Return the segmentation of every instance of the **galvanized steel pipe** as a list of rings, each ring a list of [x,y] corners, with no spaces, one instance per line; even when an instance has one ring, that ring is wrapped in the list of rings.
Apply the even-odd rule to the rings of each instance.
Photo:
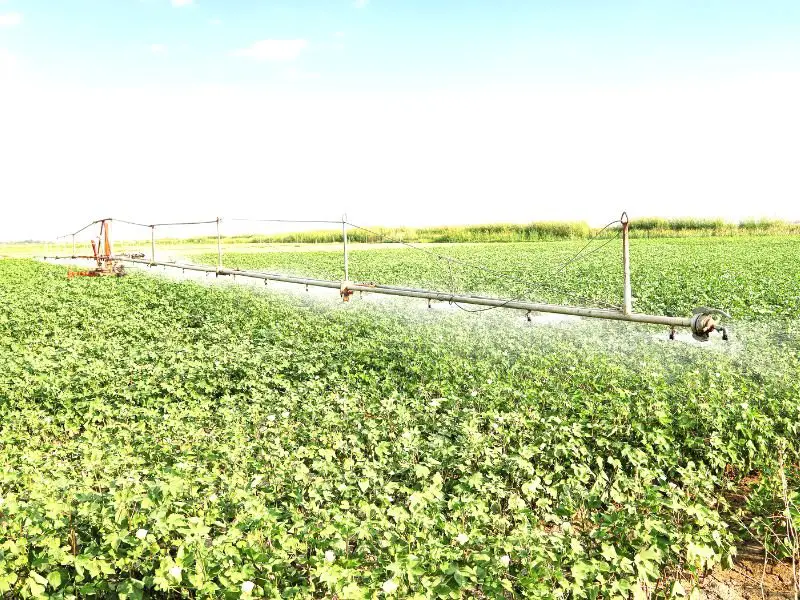
[[[679,327],[693,328],[693,317],[675,317],[634,313],[603,309],[538,303],[516,300],[506,300],[482,296],[455,294],[423,289],[354,283],[345,282],[349,291],[417,298],[445,302],[521,310],[528,312],[540,312],[594,318]],[[341,290],[344,282],[290,276],[253,271],[154,261],[115,256],[114,260],[149,265],[155,265],[225,275],[240,276],[258,279]]]

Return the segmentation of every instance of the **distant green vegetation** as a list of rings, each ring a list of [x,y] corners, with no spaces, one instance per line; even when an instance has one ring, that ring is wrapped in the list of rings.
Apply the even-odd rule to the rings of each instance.
[[[526,224],[499,223],[495,224],[424,227],[368,227],[368,231],[351,227],[348,231],[348,239],[353,242],[376,243],[399,241],[418,243],[460,243],[515,242],[585,239],[596,233],[600,229],[590,227],[586,222],[580,221],[566,222],[534,222]],[[748,220],[737,223],[731,223],[718,219],[647,217],[631,221],[631,236],[636,237],[676,237],[699,236],[762,235],[800,235],[800,223],[768,219]],[[267,234],[250,234],[224,237],[226,243],[339,243],[343,240],[341,230],[337,229]],[[181,244],[188,243],[207,244],[217,241],[213,235],[186,239],[159,239],[159,244]]]
[[[587,239],[600,231],[581,221],[546,221],[524,224],[505,223],[425,227],[392,227],[370,226],[363,230],[352,226],[348,230],[348,240],[357,243],[389,243],[398,241],[412,243],[476,243],[527,242]],[[800,223],[771,219],[752,219],[733,224],[720,219],[644,217],[631,221],[631,237],[642,238],[704,237],[784,235],[800,235]],[[223,236],[223,244],[326,244],[342,242],[341,228],[334,229],[262,234],[248,234]],[[28,241],[0,243],[0,257],[26,257],[43,255],[48,247],[50,252],[68,254],[70,250],[67,241],[60,245]],[[186,238],[158,238],[157,245],[161,247],[216,245],[216,236],[209,235]],[[116,240],[117,247],[147,251],[151,242],[147,240]],[[80,242],[81,251],[88,253],[88,242]]]

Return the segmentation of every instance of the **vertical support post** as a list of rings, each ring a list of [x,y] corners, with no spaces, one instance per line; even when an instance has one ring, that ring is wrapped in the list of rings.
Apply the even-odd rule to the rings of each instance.
[[[344,266],[344,281],[349,282],[349,273],[348,250],[348,245],[346,223],[346,219],[347,217],[345,213],[342,217],[343,248]]]
[[[154,233],[155,229],[155,225],[150,225],[151,231],[151,263],[156,261],[155,260],[155,237]]]
[[[222,252],[221,248],[220,225],[220,217],[216,217],[216,223],[217,241],[218,261],[217,268],[219,271],[222,267]]]
[[[104,254],[109,260],[113,253],[113,249],[111,241],[111,233],[110,231],[111,219],[103,221],[104,233]]]
[[[72,234],[72,258],[75,258],[76,253],[76,249],[75,234]]]
[[[623,297],[623,310],[624,314],[628,315],[632,313],[632,299],[630,269],[629,242],[629,219],[627,213],[623,212],[620,220],[622,225],[623,261],[623,278],[624,282]]]

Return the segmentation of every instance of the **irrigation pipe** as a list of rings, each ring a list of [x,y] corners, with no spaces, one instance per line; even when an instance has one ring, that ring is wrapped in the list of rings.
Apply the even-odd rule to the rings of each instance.
[[[634,313],[627,314],[614,310],[536,303],[479,296],[453,294],[431,290],[380,285],[372,285],[288,276],[262,272],[168,262],[154,261],[124,257],[114,257],[115,261],[127,262],[144,265],[169,267],[223,275],[247,277],[257,279],[334,289],[342,291],[372,293],[482,306],[513,309],[529,312],[538,312],[661,325],[675,328],[679,327],[692,328],[694,317],[675,317]]]

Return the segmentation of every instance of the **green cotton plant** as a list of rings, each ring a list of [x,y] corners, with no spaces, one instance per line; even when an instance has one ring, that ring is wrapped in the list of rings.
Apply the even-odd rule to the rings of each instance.
[[[505,310],[472,315],[402,301],[387,304],[310,297],[169,280],[135,273],[122,278],[66,279],[66,269],[30,261],[0,260],[0,598],[288,598],[632,597],[692,594],[708,568],[728,565],[748,533],[737,524],[773,517],[775,487],[756,490],[738,514],[727,500],[730,492],[753,473],[763,473],[766,486],[780,448],[791,466],[798,457],[800,324],[784,314],[779,331],[756,310],[770,305],[780,315],[779,291],[755,298],[729,345],[669,343],[661,329],[577,320],[540,326]],[[378,250],[374,264],[399,278],[428,277],[412,263],[399,266]],[[683,306],[668,285],[642,296],[654,305]],[[768,277],[790,295],[795,284],[765,269],[751,277]],[[732,256],[730,272],[738,278],[745,258]],[[700,273],[692,272],[685,286],[707,286]],[[797,494],[798,479],[787,471],[787,494]],[[310,255],[304,269],[330,264]],[[717,281],[709,293],[734,292]],[[678,246],[690,257],[700,250]],[[496,255],[514,258],[517,248]],[[789,257],[795,246],[779,246]]]
[[[760,480],[755,484],[748,494],[746,508],[739,517],[738,525],[763,545],[763,550],[768,560],[787,560],[793,563],[794,586],[800,591],[797,565],[800,561],[800,486],[800,468],[797,463],[797,455],[795,451],[792,461],[787,463],[787,455],[790,449],[784,442],[780,442],[778,453],[773,463],[762,471]]]

